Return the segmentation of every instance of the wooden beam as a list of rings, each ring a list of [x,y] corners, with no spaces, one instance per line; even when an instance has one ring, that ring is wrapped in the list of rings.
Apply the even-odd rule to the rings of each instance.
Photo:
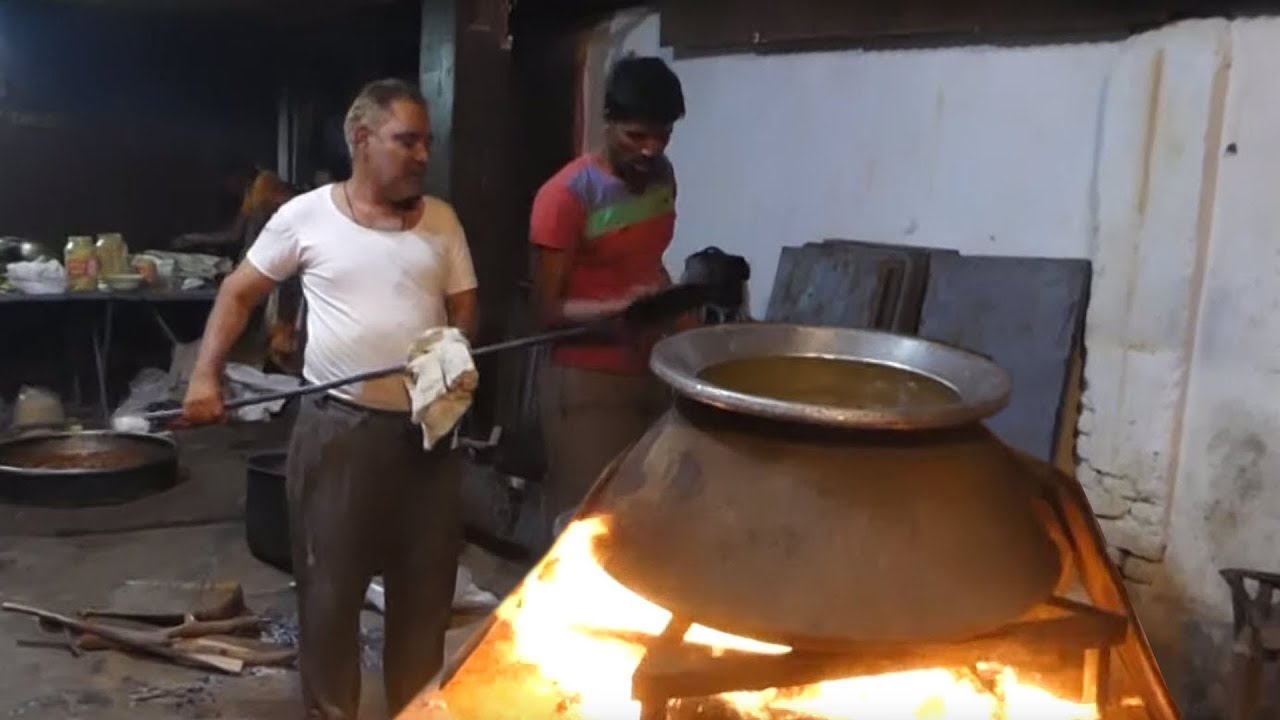
[[[672,46],[679,54],[703,54],[731,51],[777,51],[794,49],[986,42],[1034,42],[1067,37],[1125,34],[1174,19],[1191,3],[1186,0],[1129,0],[1123,3],[1106,0],[1004,0],[1000,2],[951,2],[947,0],[904,0],[897,2],[835,2],[831,0],[794,0],[785,4],[766,0],[705,0],[696,3],[679,0],[660,0],[663,44]]]

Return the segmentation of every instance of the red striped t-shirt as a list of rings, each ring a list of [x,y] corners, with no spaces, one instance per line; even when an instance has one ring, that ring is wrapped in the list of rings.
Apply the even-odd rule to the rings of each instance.
[[[622,181],[611,173],[593,155],[583,155],[569,163],[541,187],[533,203],[530,236],[534,246],[573,252],[565,300],[622,300],[635,287],[657,285],[662,278],[662,258],[672,239],[675,222],[675,181],[672,166],[664,160],[659,178],[641,193],[632,192]],[[631,345],[586,343],[566,343],[555,346],[551,361],[560,365],[612,373],[634,375],[647,373],[647,351]]]

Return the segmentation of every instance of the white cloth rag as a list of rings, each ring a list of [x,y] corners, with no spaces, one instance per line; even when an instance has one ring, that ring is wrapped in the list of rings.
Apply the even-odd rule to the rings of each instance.
[[[412,418],[423,430],[424,449],[429,450],[443,437],[451,432],[469,408],[478,382],[478,375],[473,362],[468,341],[456,327],[440,327],[427,330],[410,348],[406,384],[412,403]]]

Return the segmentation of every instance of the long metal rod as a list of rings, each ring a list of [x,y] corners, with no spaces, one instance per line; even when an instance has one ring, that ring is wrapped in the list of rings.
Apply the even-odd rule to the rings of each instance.
[[[305,385],[298,388],[231,400],[225,403],[225,410],[231,410],[318,393],[366,381],[404,373],[407,368],[406,363],[365,372],[314,385]],[[584,325],[559,329],[538,334],[491,344],[474,349],[470,354],[475,357],[507,350],[518,349],[584,335],[597,329],[597,325]],[[182,409],[171,409],[141,415],[142,419],[149,421],[161,421],[175,419],[182,415]]]
[[[653,323],[660,319],[673,319],[706,303],[707,288],[696,283],[671,286],[654,294],[633,301],[625,311],[590,323],[557,329],[538,334],[492,344],[471,350],[472,357],[508,350],[533,346],[594,333],[618,323],[629,326],[640,326]],[[232,400],[225,403],[224,408],[230,410],[317,393],[360,382],[389,376],[404,372],[407,366],[402,364],[366,372],[317,385],[306,385],[291,390]],[[151,422],[175,419],[183,415],[180,408],[141,415],[141,419]]]

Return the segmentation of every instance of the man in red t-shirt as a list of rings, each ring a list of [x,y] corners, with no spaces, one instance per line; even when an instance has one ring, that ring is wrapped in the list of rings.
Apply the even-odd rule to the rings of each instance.
[[[660,58],[626,57],[614,65],[607,80],[605,98],[605,148],[574,159],[541,187],[533,203],[530,235],[535,251],[535,284],[541,319],[548,325],[587,321],[622,310],[634,299],[671,284],[661,260],[674,231],[676,186],[673,168],[664,155],[675,122],[685,114],[684,98],[679,80]],[[549,505],[553,518],[573,511],[607,463],[633,443],[669,404],[669,393],[648,371],[648,346],[622,341],[565,343],[555,347],[541,378],[539,402],[546,445]]]

